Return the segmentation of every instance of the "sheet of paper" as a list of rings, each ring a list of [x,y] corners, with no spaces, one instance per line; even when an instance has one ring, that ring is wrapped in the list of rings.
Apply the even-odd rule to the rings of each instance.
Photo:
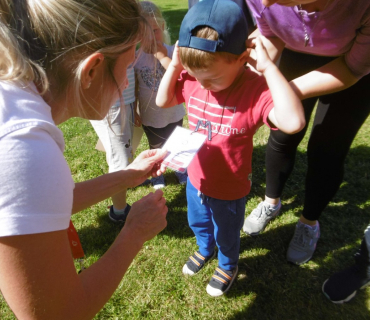
[[[177,126],[162,148],[167,150],[169,152],[163,161],[164,165],[176,171],[180,172],[185,173],[186,169],[206,139],[206,135],[191,131],[191,130],[178,126]]]

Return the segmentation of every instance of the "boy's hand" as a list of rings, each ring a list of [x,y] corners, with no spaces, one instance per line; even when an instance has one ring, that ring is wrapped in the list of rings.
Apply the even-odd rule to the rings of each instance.
[[[176,42],[172,58],[171,66],[178,70],[181,70],[181,72],[184,68],[180,60],[179,54],[178,41],[176,41]]]
[[[264,36],[260,36],[255,39],[253,39],[252,43],[254,43],[255,47],[256,55],[257,59],[256,70],[261,73],[264,74],[268,68],[273,67],[275,68],[276,66],[270,58],[266,49],[263,44],[262,39],[260,39]]]

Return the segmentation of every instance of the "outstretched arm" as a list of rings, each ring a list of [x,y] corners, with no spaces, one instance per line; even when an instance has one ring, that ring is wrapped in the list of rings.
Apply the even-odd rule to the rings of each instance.
[[[167,108],[172,107],[178,104],[175,92],[176,84],[178,78],[180,74],[183,69],[183,67],[180,61],[178,47],[177,43],[176,43],[173,55],[173,58],[166,71],[160,83],[156,98],[156,102],[157,106],[163,108]]]
[[[269,57],[267,51],[262,42],[262,40],[259,36],[255,41],[255,47],[257,58],[256,70],[264,75],[271,93],[274,104],[274,108],[270,112],[268,118],[277,128],[289,134],[292,134],[298,132],[304,128],[305,124],[305,119],[303,107],[300,100],[294,92],[289,84],[278,68]]]
[[[350,87],[356,83],[360,78],[353,74],[351,70],[348,67],[343,56],[342,56],[321,67],[302,76],[290,81],[290,85],[301,100],[316,96],[328,94],[340,91]]]
[[[167,153],[165,150],[157,149],[153,149],[144,151],[128,166],[123,170],[103,175],[97,178],[78,183],[76,183],[74,191],[74,196],[72,213],[76,213],[114,195],[119,192],[130,187],[134,187],[145,181],[150,176],[157,176],[166,170],[161,167],[160,163]]]

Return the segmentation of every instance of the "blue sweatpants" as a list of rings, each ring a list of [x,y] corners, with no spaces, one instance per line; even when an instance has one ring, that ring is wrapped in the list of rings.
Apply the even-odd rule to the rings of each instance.
[[[186,190],[188,207],[188,219],[189,225],[195,234],[200,253],[204,256],[210,256],[214,251],[216,244],[218,248],[218,254],[219,266],[223,269],[228,270],[232,270],[236,267],[239,258],[240,240],[240,231],[243,225],[245,213],[245,197],[235,200],[220,200],[204,195],[193,186],[188,178]]]

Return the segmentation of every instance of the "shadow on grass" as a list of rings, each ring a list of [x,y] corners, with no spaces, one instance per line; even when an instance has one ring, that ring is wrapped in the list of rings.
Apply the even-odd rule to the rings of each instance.
[[[105,209],[106,213],[102,213],[94,219],[94,223],[92,224],[78,229],[78,232],[84,252],[86,257],[94,255],[102,256],[108,249],[114,241],[117,236],[124,225],[121,223],[115,223],[109,219],[108,214],[108,209]]]
[[[239,263],[240,272],[237,280],[227,295],[229,299],[245,297],[245,305],[228,320],[241,319],[369,319],[366,294],[360,292],[352,302],[342,305],[334,305],[324,297],[321,291],[322,283],[333,273],[343,269],[353,263],[352,255],[357,251],[365,228],[370,220],[369,206],[368,202],[370,191],[370,166],[368,160],[370,156],[370,148],[362,146],[352,148],[346,162],[346,171],[343,184],[337,194],[320,219],[321,227],[321,237],[312,261],[300,267],[287,263],[285,257],[287,248],[294,231],[295,223],[286,223],[282,225],[273,221],[266,231],[257,237],[248,237],[242,234],[241,243],[241,257]],[[185,186],[179,186],[173,172],[167,172],[166,177],[167,186],[165,190],[169,212],[167,218],[169,226],[157,236],[163,239],[167,236],[180,239],[192,238],[193,234],[187,222]],[[79,229],[79,233],[86,255],[101,255],[107,250],[118,234],[122,226],[109,221],[107,212],[99,215],[92,225]],[[294,199],[285,203],[281,215],[288,211],[295,211],[298,220],[304,197],[304,179],[306,168],[306,154],[298,151],[295,167],[284,192],[283,199]],[[253,158],[253,186],[248,199],[264,196],[265,171],[264,166],[265,146],[255,148]]]
[[[287,244],[294,224],[276,229],[276,232],[268,232],[260,236],[258,240],[243,240],[243,248],[247,244],[249,249],[255,249],[261,247],[269,251],[265,254],[239,260],[240,276],[228,295],[228,299],[239,296],[245,296],[253,302],[246,304],[244,310],[238,312],[227,319],[333,319],[369,319],[368,310],[366,306],[367,300],[366,295],[359,292],[354,300],[344,305],[336,305],[327,300],[321,291],[322,284],[334,271],[344,268],[346,264],[341,264],[339,269],[335,260],[341,260],[349,259],[357,246],[356,241],[347,249],[341,251],[330,259],[322,249],[315,253],[313,261],[299,267],[286,262],[285,255]],[[351,264],[352,260],[346,263]]]
[[[330,254],[330,246],[324,244],[320,241],[312,261],[302,266],[296,266],[287,262],[285,258],[286,251],[294,228],[294,223],[270,230],[254,238],[243,236],[241,251],[252,250],[263,253],[246,258],[240,258],[239,263],[239,277],[226,297],[231,299],[240,296],[246,296],[250,302],[246,304],[245,309],[234,314],[229,320],[244,319],[369,319],[366,294],[358,293],[355,299],[345,305],[336,305],[327,300],[321,291],[322,283],[334,272],[353,264],[352,254],[357,250],[358,245],[356,236],[345,240],[346,246],[334,254]],[[330,239],[332,235],[327,235],[326,240]],[[333,247],[340,247],[339,243]]]

